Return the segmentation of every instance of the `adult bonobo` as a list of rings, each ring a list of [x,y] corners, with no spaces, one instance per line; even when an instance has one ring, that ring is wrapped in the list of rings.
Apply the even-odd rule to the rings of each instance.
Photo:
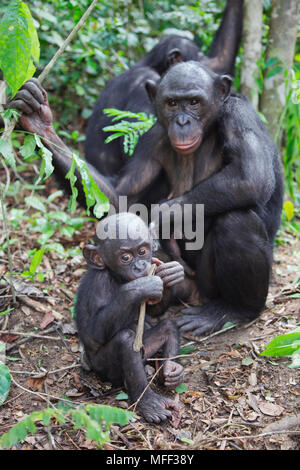
[[[264,307],[271,273],[273,241],[280,222],[283,188],[281,166],[277,150],[265,127],[247,99],[231,92],[231,78],[226,75],[218,75],[195,61],[174,65],[158,84],[149,81],[146,86],[155,108],[163,132],[153,151],[152,177],[157,177],[162,168],[169,177],[170,188],[166,205],[204,204],[205,228],[205,240],[203,248],[195,253],[189,253],[183,249],[182,256],[196,271],[199,291],[205,301],[202,306],[185,309],[179,323],[182,331],[192,330],[196,335],[220,326],[229,320],[254,319]],[[130,183],[128,178],[119,184],[119,190],[127,194]],[[177,173],[171,170],[176,167]]]
[[[156,200],[169,198],[166,204],[204,204],[205,224],[205,240],[203,248],[191,253],[181,244],[181,256],[196,272],[199,291],[205,302],[201,307],[184,310],[180,325],[183,331],[192,330],[196,335],[218,327],[228,320],[250,319],[256,317],[265,305],[272,263],[273,240],[280,223],[283,189],[281,168],[277,150],[266,129],[247,98],[230,92],[231,80],[229,76],[216,74],[198,62],[191,61],[174,65],[157,83],[148,81],[146,85],[159,120],[153,128],[155,140],[146,136],[143,158],[130,160],[125,166],[117,183],[117,192],[129,196],[129,201],[139,201],[152,186]],[[9,105],[23,111],[20,122],[24,129],[38,133],[46,139],[45,143],[53,153],[54,165],[64,175],[68,170],[71,162],[67,148],[59,149],[63,144],[55,133],[45,92],[36,80],[30,80]],[[90,165],[92,172],[99,186],[114,202],[117,198],[116,190]],[[167,184],[160,185],[162,174]]]
[[[194,42],[182,36],[173,35],[163,38],[148,54],[122,74],[111,79],[101,93],[95,105],[93,113],[88,124],[85,146],[85,157],[101,174],[117,178],[118,173],[128,158],[124,153],[122,143],[120,139],[112,141],[108,144],[104,143],[108,135],[102,129],[111,123],[111,119],[103,114],[103,108],[114,108],[136,112],[153,113],[153,107],[147,95],[144,84],[147,79],[156,81],[166,72],[169,67],[178,62],[193,60],[199,61],[218,73],[225,73],[234,74],[234,66],[241,39],[243,15],[243,0],[228,0],[220,26],[216,33],[208,55],[206,57]],[[141,158],[149,138],[155,140],[155,133],[150,129],[148,137],[142,136],[134,154],[135,159]]]
[[[102,380],[111,382],[115,385],[126,385],[131,403],[138,401],[137,408],[147,421],[157,423],[166,419],[177,406],[175,402],[155,392],[149,387],[144,367],[146,359],[154,356],[161,349],[164,360],[162,368],[162,381],[167,388],[175,388],[183,379],[183,368],[175,358],[179,353],[179,334],[175,324],[169,319],[160,321],[156,326],[145,329],[143,337],[144,357],[133,349],[136,326],[141,302],[150,303],[146,311],[151,314],[151,309],[159,309],[161,314],[174,297],[182,293],[181,287],[184,282],[184,274],[182,266],[176,262],[163,263],[153,256],[154,242],[150,230],[138,216],[128,213],[121,213],[107,217],[98,223],[96,245],[88,245],[84,248],[83,253],[88,264],[88,270],[82,280],[77,294],[76,311],[76,319],[79,336],[84,347],[85,355],[84,364],[94,370]],[[152,263],[158,265],[154,276],[147,276]]]

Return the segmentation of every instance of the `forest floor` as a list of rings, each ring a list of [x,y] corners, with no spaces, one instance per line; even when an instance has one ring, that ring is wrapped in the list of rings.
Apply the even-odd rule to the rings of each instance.
[[[299,369],[290,369],[288,358],[269,358],[258,355],[275,336],[292,331],[300,320],[299,300],[290,296],[299,291],[299,248],[296,240],[289,236],[287,242],[275,248],[273,278],[265,310],[257,320],[205,338],[184,337],[181,344],[193,347],[181,360],[185,368],[186,392],[168,392],[169,396],[179,402],[180,414],[160,425],[149,425],[139,416],[123,428],[114,425],[111,430],[111,441],[103,447],[112,450],[166,450],[239,449],[252,450],[265,449],[294,450],[300,448],[300,425],[299,404],[300,400]],[[63,395],[75,404],[96,403],[128,408],[128,401],[116,399],[120,391],[112,388],[109,384],[101,384],[94,374],[83,371],[79,364],[79,345],[72,313],[72,308],[78,283],[85,270],[85,264],[81,254],[64,260],[53,251],[45,254],[41,266],[46,275],[43,282],[28,282],[16,274],[17,303],[12,312],[0,318],[0,341],[6,343],[6,353],[9,358],[19,358],[15,361],[8,360],[12,381],[9,395],[0,409],[0,437],[27,414],[51,405],[55,406]],[[84,431],[73,429],[71,424],[63,426],[53,422],[49,427],[38,426],[36,434],[27,436],[15,449],[59,450],[96,449],[97,445],[86,438]],[[19,273],[28,268],[27,250],[39,247],[36,234],[28,230],[28,222],[22,219],[10,236],[16,240],[11,246],[14,269]],[[94,235],[95,223],[89,221],[70,238],[58,233],[53,237],[65,247],[81,247]],[[7,279],[8,264],[6,253],[0,255],[0,311],[7,309],[11,299]],[[24,208],[24,197],[29,191],[7,199],[8,215],[12,208]],[[56,210],[67,211],[67,201],[63,196],[55,200]],[[45,197],[57,189],[50,180],[44,190]]]

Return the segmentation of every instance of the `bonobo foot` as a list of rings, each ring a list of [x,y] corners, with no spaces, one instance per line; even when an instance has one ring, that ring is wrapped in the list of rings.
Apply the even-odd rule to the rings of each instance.
[[[169,389],[173,389],[183,382],[184,376],[184,370],[182,366],[176,362],[174,361],[169,360],[164,363],[162,370],[162,372],[160,375],[160,380],[165,387]]]
[[[190,307],[186,308],[181,311],[182,317],[176,322],[181,332],[191,331],[193,335],[197,336],[206,333],[218,330],[228,321],[235,322],[252,319],[256,316],[256,314],[242,311],[236,311],[230,307],[226,306],[222,301],[211,301],[202,306]]]
[[[152,389],[148,389],[144,395],[138,403],[137,408],[139,412],[148,422],[153,423],[159,423],[166,420],[167,418],[172,416],[172,410],[179,412],[179,408],[177,403],[170,399],[154,392]]]

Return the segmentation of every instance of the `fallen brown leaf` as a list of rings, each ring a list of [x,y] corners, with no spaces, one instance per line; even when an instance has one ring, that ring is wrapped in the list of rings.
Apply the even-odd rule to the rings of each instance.
[[[44,316],[40,324],[40,328],[43,329],[47,327],[50,323],[52,323],[55,319],[51,311],[48,311]]]
[[[42,376],[34,377],[30,377],[27,382],[29,388],[30,388],[35,391],[37,391],[41,389],[46,379],[47,375],[45,374]]]
[[[260,410],[263,414],[271,416],[277,416],[281,415],[284,410],[284,408],[279,405],[277,405],[273,403],[267,402],[266,401],[258,404]]]

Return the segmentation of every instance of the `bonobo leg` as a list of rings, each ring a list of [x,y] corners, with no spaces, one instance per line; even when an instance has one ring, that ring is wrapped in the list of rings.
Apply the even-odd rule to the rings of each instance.
[[[93,369],[103,381],[109,381],[114,385],[122,385],[125,381],[131,403],[136,402],[143,392],[147,389],[138,403],[137,408],[147,421],[158,423],[165,420],[172,414],[170,410],[173,409],[177,410],[177,406],[175,402],[154,392],[150,387],[146,388],[148,383],[141,354],[133,351],[133,345],[135,334],[133,330],[125,329],[118,332],[107,345],[99,349],[97,353],[89,358]]]
[[[264,307],[267,295],[272,262],[272,245],[269,241],[263,221],[253,210],[240,210],[220,215],[216,220],[211,230],[210,236],[206,240],[197,268],[197,276],[199,284],[199,290],[206,295],[208,302],[201,306],[187,308],[182,311],[183,316],[178,322],[181,331],[191,331],[195,336],[218,329],[228,321],[248,321],[256,318]]]
[[[179,353],[180,339],[178,330],[174,322],[168,319],[165,319],[157,324],[156,326],[146,331],[144,335],[143,340],[145,351],[145,358],[153,357],[158,350],[162,349],[162,358],[171,358],[177,356]],[[166,388],[173,389],[181,383],[183,382],[183,367],[173,359],[168,360],[164,360],[160,379]]]

